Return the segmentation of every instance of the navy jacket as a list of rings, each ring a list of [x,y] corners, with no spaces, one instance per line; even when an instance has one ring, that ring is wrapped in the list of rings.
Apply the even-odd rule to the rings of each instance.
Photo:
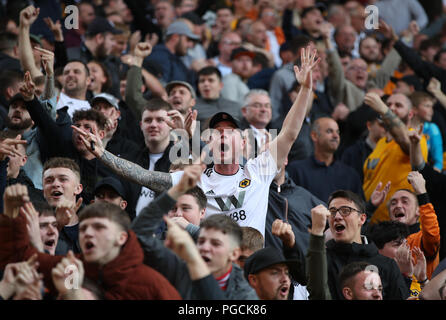
[[[303,187],[309,191],[314,195],[323,201],[327,202],[331,193],[340,189],[349,190],[359,195],[364,199],[364,195],[360,178],[356,171],[352,168],[337,160],[334,160],[330,166],[326,166],[325,163],[320,162],[313,156],[303,160],[295,161],[289,164],[286,169],[290,176],[296,184]]]

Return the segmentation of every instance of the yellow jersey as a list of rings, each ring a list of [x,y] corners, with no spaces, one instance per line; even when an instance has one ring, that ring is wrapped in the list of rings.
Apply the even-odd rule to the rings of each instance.
[[[390,190],[385,200],[377,209],[371,219],[370,223],[376,223],[382,221],[390,220],[387,208],[387,203],[392,195],[399,189],[405,189],[414,190],[406,178],[411,170],[412,171],[409,155],[405,154],[401,148],[395,140],[387,141],[386,137],[382,137],[378,142],[375,148],[365,161],[363,169],[364,175],[363,189],[366,199],[369,200],[378,183],[382,181],[383,187],[389,180],[391,183]],[[423,158],[427,161],[428,150],[425,136],[423,135],[420,142]]]

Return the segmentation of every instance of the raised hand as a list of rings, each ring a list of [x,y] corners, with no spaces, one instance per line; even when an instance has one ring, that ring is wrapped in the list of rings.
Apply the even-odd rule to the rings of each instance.
[[[434,95],[439,92],[441,92],[441,82],[437,79],[433,77],[432,77],[427,87],[427,90]]]
[[[21,135],[17,135],[17,137],[13,139],[9,138],[5,139],[2,141],[0,141],[0,160],[4,160],[7,156],[22,156],[22,155],[17,149],[17,145],[19,144],[26,145],[28,141],[24,140],[21,140]]]
[[[175,199],[182,195],[197,185],[198,181],[201,181],[201,176],[206,167],[204,160],[206,156],[206,152],[203,151],[201,155],[200,159],[196,159],[193,164],[185,167],[184,172],[178,184],[177,184],[170,188],[168,192],[171,197]]]
[[[101,157],[105,150],[105,149],[99,136],[85,130],[72,125],[72,129],[76,131],[80,134],[81,139],[88,151],[95,155],[98,159],[99,158]]]
[[[30,201],[27,186],[19,184],[9,185],[6,189],[3,196],[4,206],[4,214],[11,218],[15,218],[19,215],[20,209],[25,203]]]
[[[30,241],[33,246],[40,252],[44,252],[44,248],[40,233],[39,214],[35,209],[31,202],[27,202],[21,207],[20,211],[25,217],[27,221],[27,228]]]
[[[190,138],[191,137],[192,137],[196,127],[196,121],[198,113],[197,110],[191,110],[193,109],[189,110],[184,121],[185,130],[186,130]]]
[[[310,46],[301,49],[301,68],[294,66],[294,68],[296,79],[300,85],[311,90],[313,85],[312,80],[312,71],[320,61],[320,57],[316,60],[315,60],[317,52],[314,48],[312,55],[311,52]]]
[[[402,274],[409,278],[413,275],[414,271],[411,252],[406,240],[403,241],[403,242],[397,250],[395,258],[394,258],[398,265]]]
[[[83,201],[82,198],[79,198],[76,203],[74,203],[66,199],[62,199],[57,205],[56,209],[55,209],[57,225],[59,230],[61,230],[64,226],[68,225],[71,219],[77,212],[81,206]]]
[[[412,146],[415,146],[420,142],[424,126],[422,123],[418,128],[417,130],[412,130],[408,131],[408,136]]]
[[[416,260],[416,264],[414,260],[413,262],[414,268],[414,275],[418,282],[419,281],[423,281],[427,279],[426,259],[424,254],[422,250],[418,247],[413,247],[412,252],[414,253]]]
[[[50,17],[47,17],[43,19],[46,24],[53,34],[54,36],[55,41],[62,42],[64,41],[63,33],[61,24],[60,20],[57,20],[55,24]]]
[[[411,171],[408,175],[407,180],[408,178],[408,181],[412,186],[416,195],[420,195],[426,193],[426,182],[422,174],[417,171]]]
[[[54,53],[48,50],[42,48],[36,47],[33,48],[41,53],[41,60],[45,71],[47,76],[53,76],[54,74]]]
[[[277,237],[281,239],[285,247],[291,248],[294,246],[295,242],[295,237],[294,233],[290,224],[279,219],[277,219],[273,222],[272,227],[272,234]]]
[[[22,262],[17,265],[16,282],[15,280],[16,289],[15,293],[14,300],[38,300],[42,299],[41,293],[42,285],[43,287],[42,281],[43,275],[38,274],[37,269],[38,265],[37,258],[37,254],[33,254],[26,262]]]
[[[382,182],[380,181],[377,185],[370,198],[371,203],[376,207],[380,206],[385,200],[389,192],[391,184],[389,180],[382,190],[380,190],[382,187]]]
[[[177,110],[171,110],[167,112],[167,116],[166,120],[165,120],[168,126],[169,126],[173,129],[184,129],[185,127],[184,123],[184,119],[181,113]]]
[[[383,102],[381,98],[377,93],[373,92],[369,92],[365,95],[364,99],[364,103],[368,105],[374,110],[381,114],[382,114],[386,113],[388,109],[387,105]]]
[[[195,259],[202,259],[199,253],[198,249],[195,244],[189,233],[184,230],[173,221],[165,215],[164,219],[167,225],[168,229],[165,244],[165,246],[175,252],[179,257],[187,262],[191,263]]]
[[[379,20],[378,31],[382,34],[383,34],[385,38],[390,39],[396,40],[398,37],[391,26],[387,24],[384,20],[380,19]]]
[[[36,20],[40,12],[40,8],[36,8],[32,5],[30,5],[22,10],[20,13],[20,26],[26,27],[30,27]]]
[[[134,51],[137,45],[140,41],[142,37],[141,35],[141,31],[140,30],[136,30],[138,31],[133,32],[130,37],[129,40],[129,51],[130,53],[134,53]]]
[[[324,40],[329,39],[330,39],[331,33],[333,29],[333,25],[331,23],[327,22],[325,23],[323,23],[320,28],[320,32]]]
[[[141,42],[137,44],[134,51],[134,55],[139,58],[141,58],[143,59],[150,55],[152,51],[152,45],[148,42]]]
[[[420,30],[420,28],[416,21],[417,20],[412,20],[409,25],[409,31],[412,35],[414,37],[419,34]]]
[[[23,82],[20,86],[19,90],[22,95],[23,96],[25,101],[30,101],[34,99],[35,87],[35,85],[31,78],[31,75],[29,71],[26,71]]]
[[[312,229],[311,227],[310,233],[317,236],[323,236],[327,221],[331,214],[329,211],[324,205],[321,204],[311,209],[312,225]]]
[[[70,292],[76,291],[80,293],[81,286],[84,280],[84,275],[85,273],[82,261],[76,258],[71,250],[70,250],[65,258],[64,258],[53,268],[51,272],[53,283],[55,287],[58,291],[60,295],[65,295]],[[72,282],[66,281],[69,276],[74,281]],[[77,274],[73,277],[73,273]],[[75,293],[72,297],[75,298]]]

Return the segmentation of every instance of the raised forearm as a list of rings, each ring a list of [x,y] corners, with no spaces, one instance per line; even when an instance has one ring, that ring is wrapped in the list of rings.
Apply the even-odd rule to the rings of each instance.
[[[145,84],[155,97],[156,96],[160,97],[167,96],[167,93],[160,81],[153,75],[144,69],[141,69]]]
[[[312,89],[308,88],[302,87],[299,92],[298,96],[294,102],[283,123],[281,133],[283,132],[293,144],[298,135],[302,126],[303,121],[313,92]]]
[[[24,71],[30,71],[32,79],[33,79],[44,74],[36,67],[32,49],[30,38],[30,31],[29,27],[25,26],[20,26],[19,31],[19,57],[21,65]]]
[[[142,83],[142,79],[141,68],[137,66],[133,66],[128,70],[127,77],[127,81],[125,95],[125,99],[126,103],[129,107],[134,112],[138,119],[142,118],[141,117],[143,107],[142,103],[145,100],[141,91]]]
[[[48,100],[52,98],[55,94],[55,84],[54,77],[52,74],[51,76],[47,75],[45,78],[45,83],[44,90],[42,95],[41,100]]]
[[[443,107],[446,109],[446,96],[441,90],[437,90],[433,91],[433,89],[431,92],[442,106]]]
[[[410,154],[410,141],[408,135],[408,131],[406,125],[389,109],[386,110],[388,111],[381,115],[384,123],[391,134],[395,140],[401,148],[405,154]]]
[[[129,180],[133,182],[144,186],[156,192],[162,192],[171,187],[172,185],[172,179],[170,174],[168,173],[156,171],[151,171],[147,170],[136,164],[130,161],[120,158],[105,150],[100,159],[100,160],[117,174],[124,178]]]

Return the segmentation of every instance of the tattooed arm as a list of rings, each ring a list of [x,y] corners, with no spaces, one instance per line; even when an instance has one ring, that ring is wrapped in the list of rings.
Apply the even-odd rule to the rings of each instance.
[[[77,127],[75,126],[71,126],[73,130],[77,131],[80,135],[80,137],[88,150],[107,166],[120,176],[130,181],[144,186],[156,192],[162,192],[168,189],[172,186],[172,179],[169,173],[147,170],[132,162],[118,157],[107,151],[98,135]]]
[[[405,154],[409,155],[410,151],[410,141],[406,125],[402,122],[400,118],[392,112],[376,93],[367,93],[363,101],[368,105],[374,110],[378,112],[381,116],[386,128],[401,148]]]
[[[105,150],[99,159],[106,165],[110,168],[117,174],[124,178],[136,183],[144,186],[156,192],[162,192],[168,189],[172,186],[172,179],[170,173],[161,172],[157,171],[151,171],[147,170],[136,164],[130,161],[120,158]]]

